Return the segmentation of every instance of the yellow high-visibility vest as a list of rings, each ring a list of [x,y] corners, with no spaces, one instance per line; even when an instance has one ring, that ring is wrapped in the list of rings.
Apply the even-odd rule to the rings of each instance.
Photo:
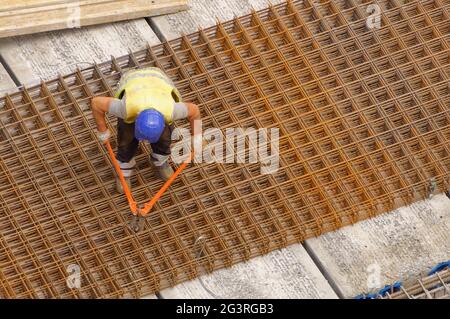
[[[133,123],[140,112],[149,109],[153,109],[160,112],[164,117],[166,123],[170,125],[172,122],[172,117],[174,106],[174,102],[181,102],[181,96],[171,80],[158,68],[145,68],[147,69],[133,70],[125,73],[121,79],[116,93],[114,98],[121,98],[125,92],[126,106],[126,119],[123,120],[127,123]]]

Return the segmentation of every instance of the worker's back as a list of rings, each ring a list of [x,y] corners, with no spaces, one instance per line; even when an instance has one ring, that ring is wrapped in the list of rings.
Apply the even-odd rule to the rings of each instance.
[[[147,68],[145,69],[133,70],[126,73],[121,78],[115,97],[118,98],[125,98],[127,116],[125,120],[126,123],[132,123],[140,112],[147,109],[154,109],[163,114],[165,120],[168,124],[172,124],[172,117],[174,105],[174,101],[177,102],[181,101],[181,96],[170,79],[158,68]]]

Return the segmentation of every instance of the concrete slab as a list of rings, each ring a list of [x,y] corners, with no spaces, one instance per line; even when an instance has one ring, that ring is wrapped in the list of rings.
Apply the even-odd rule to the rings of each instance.
[[[160,295],[164,298],[288,298],[337,298],[337,296],[301,245],[294,245],[285,249],[274,251],[264,256],[254,258],[247,262],[238,264],[226,269],[219,270],[191,281],[180,284],[172,288],[161,290]]]
[[[12,70],[19,81],[26,84],[35,83],[41,78],[46,79],[54,77],[61,73],[69,73],[77,68],[77,62],[80,67],[87,67],[89,63],[109,60],[111,55],[116,56],[124,55],[130,50],[138,50],[144,48],[148,42],[152,45],[160,43],[158,39],[144,18],[135,21],[120,22],[112,24],[95,26],[78,29],[72,29],[8,38],[0,40],[0,54]]]
[[[339,287],[346,297],[353,297],[363,292],[367,292],[374,288],[379,288],[387,284],[391,284],[395,281],[403,281],[419,277],[439,262],[450,260],[450,199],[443,195],[435,195],[432,199],[420,201],[413,204],[373,218],[306,241],[307,246],[320,261],[328,275]]]
[[[211,0],[207,1],[201,0],[189,0],[188,4],[190,8],[186,11],[180,12],[173,14],[149,18],[158,35],[163,37],[169,41],[178,37],[182,34],[187,34],[198,31],[199,27],[203,28],[215,25],[217,20],[224,21],[232,19],[235,16],[240,16],[250,13],[252,9],[259,10],[269,6],[269,1],[265,0]],[[276,4],[283,2],[285,0],[272,0],[271,3]]]
[[[16,86],[14,82],[9,75],[2,64],[0,62],[0,96],[2,96],[9,92],[12,92]]]

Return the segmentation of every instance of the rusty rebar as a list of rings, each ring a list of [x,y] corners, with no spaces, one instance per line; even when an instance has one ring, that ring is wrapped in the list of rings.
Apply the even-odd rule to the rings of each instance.
[[[321,1],[303,0],[273,6],[189,35],[81,70],[4,97],[0,101],[0,297],[82,297],[139,297],[195,277],[201,273],[221,268],[427,197],[431,191],[445,191],[449,186],[450,151],[449,36],[449,2],[445,0],[410,1],[406,4],[391,0],[381,0],[381,28],[369,29],[366,24],[366,3],[358,0]],[[143,231],[135,235],[125,226],[130,214],[126,200],[114,191],[114,173],[106,152],[95,136],[89,101],[94,96],[111,95],[122,73],[129,68],[158,66],[173,79],[184,99],[200,105],[204,127],[280,128],[280,168],[274,174],[260,175],[260,163],[234,164],[197,164],[189,166],[160,200],[146,219]],[[133,195],[140,204],[153,196],[162,185],[149,164],[149,147],[142,145],[138,154],[136,174],[133,178]],[[67,283],[69,265],[79,265],[82,287],[70,289]],[[206,239],[200,257],[195,243],[199,237]],[[108,122],[114,133],[115,122],[109,117]]]
[[[450,299],[450,269],[446,269],[425,277],[401,286],[399,290],[395,292],[389,292],[383,297],[379,296],[379,298],[388,299]]]

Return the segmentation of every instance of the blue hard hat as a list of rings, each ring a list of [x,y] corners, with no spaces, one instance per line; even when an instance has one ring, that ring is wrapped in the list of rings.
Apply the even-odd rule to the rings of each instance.
[[[163,115],[159,112],[155,110],[149,109],[141,112],[137,117],[135,123],[135,137],[139,140],[146,140],[152,143],[157,143],[164,129],[165,125],[164,119]]]

